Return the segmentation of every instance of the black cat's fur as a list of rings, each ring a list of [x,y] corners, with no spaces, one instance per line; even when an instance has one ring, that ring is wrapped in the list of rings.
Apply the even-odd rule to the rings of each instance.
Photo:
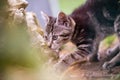
[[[90,55],[89,60],[90,61],[92,61],[97,60],[97,56],[98,48],[100,41],[102,40],[109,35],[114,34],[112,33],[116,32],[118,36],[118,38],[120,38],[119,36],[120,20],[120,16],[119,18],[120,12],[120,7],[119,0],[87,0],[87,1],[84,5],[79,7],[79,8],[74,11],[73,12],[70,16],[74,19],[76,23],[76,27],[74,28],[78,29],[76,31],[80,30],[80,29],[84,28],[84,29],[86,33],[86,35],[84,35],[86,39],[91,38],[92,40],[93,38],[93,42],[91,42],[91,44],[93,43],[93,47],[90,47],[92,51],[92,55]],[[111,68],[119,64],[120,62],[120,54],[119,52],[114,56],[112,56],[111,60],[107,62],[104,63],[103,68],[107,68],[105,69]],[[82,44],[82,43],[78,43],[80,42],[78,41],[74,40],[72,41],[78,42],[77,44],[80,44],[78,45]],[[80,34],[78,31],[76,37],[80,35]],[[83,41],[83,45],[84,44],[89,43],[89,41],[88,42],[84,42]],[[116,50],[112,53],[111,53],[112,55],[115,54]],[[73,35],[73,38],[74,39],[77,39],[75,38],[74,37]],[[84,40],[86,41],[88,40]],[[118,47],[117,49],[119,49]]]
[[[81,6],[75,10],[68,16],[63,13],[60,13],[57,18],[52,18],[54,19],[54,23],[46,29],[50,29],[51,26],[52,28],[53,29],[49,32],[53,32],[50,34],[54,34],[54,30],[57,28],[59,29],[60,26],[70,28],[70,26],[67,26],[66,23],[68,24],[74,21],[70,21],[73,19],[76,24],[74,27],[74,32],[71,31],[72,37],[71,36],[70,41],[74,43],[77,46],[78,50],[73,53],[69,55],[64,58],[63,58],[62,62],[69,63],[67,64],[72,64],[74,62],[79,60],[79,56],[81,56],[86,57],[87,55],[87,60],[90,61],[97,61],[97,55],[100,41],[104,39],[106,37],[115,33],[115,31],[118,35],[119,38],[120,34],[119,36],[120,31],[119,26],[115,24],[119,24],[120,18],[119,20],[120,11],[120,7],[119,0],[87,0],[86,3]],[[109,64],[112,62],[105,63],[105,65],[104,67],[106,68],[115,66],[119,61],[120,63],[120,59],[117,57],[118,58],[113,60],[114,64]],[[48,25],[49,23],[51,21],[48,21]],[[47,32],[48,34],[50,33],[48,32]],[[120,56],[120,53],[118,53],[119,54]],[[49,18],[48,20],[50,20]],[[115,29],[114,27],[115,25]],[[51,44],[53,44],[52,42]]]
[[[77,9],[74,11],[73,12],[73,13],[69,16],[73,18],[76,24],[75,29],[76,31],[74,32],[75,36],[73,36],[72,41],[77,45],[89,43],[93,44],[93,48],[91,47],[90,47],[93,52],[92,53],[96,55],[94,55],[94,59],[97,55],[96,54],[98,50],[98,49],[97,45],[98,46],[100,41],[105,38],[105,37],[114,33],[114,22],[116,19],[116,18],[120,13],[119,0],[87,0],[85,4],[81,6]],[[88,38],[94,39],[90,42],[86,40],[84,40],[86,41],[81,43],[80,41],[77,41],[76,37],[77,37],[81,34],[80,31],[82,29],[84,28],[85,32],[83,36],[84,36],[84,39],[90,39]],[[93,58],[89,59],[92,60]],[[79,43],[76,43],[77,42]]]

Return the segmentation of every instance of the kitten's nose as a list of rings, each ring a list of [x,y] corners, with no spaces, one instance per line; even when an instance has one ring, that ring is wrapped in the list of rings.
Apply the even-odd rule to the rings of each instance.
[[[49,42],[48,47],[51,48],[52,44],[51,45]]]
[[[51,45],[48,45],[49,48],[51,48]]]

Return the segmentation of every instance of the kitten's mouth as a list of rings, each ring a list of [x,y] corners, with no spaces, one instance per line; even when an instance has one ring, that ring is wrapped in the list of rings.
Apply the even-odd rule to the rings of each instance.
[[[61,51],[59,50],[55,50],[55,52],[59,53]]]
[[[56,49],[50,48],[57,53],[61,52],[60,51],[60,49]]]

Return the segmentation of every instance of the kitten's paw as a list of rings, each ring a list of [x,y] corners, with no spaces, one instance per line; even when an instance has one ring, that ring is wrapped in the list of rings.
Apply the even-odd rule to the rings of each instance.
[[[60,58],[56,64],[55,63],[54,68],[59,69],[61,71],[63,71],[68,68],[73,61],[71,59],[70,55],[65,55],[61,57]]]
[[[59,61],[55,64],[54,65],[53,67],[55,71],[60,73],[64,71],[68,68],[69,65],[67,64],[63,61]]]
[[[108,70],[108,73],[111,73],[112,71],[112,69],[115,65],[115,63],[109,62],[105,62],[102,67],[103,69]]]
[[[111,68],[111,66],[109,62],[105,62],[102,66],[103,69],[107,69],[107,70]]]

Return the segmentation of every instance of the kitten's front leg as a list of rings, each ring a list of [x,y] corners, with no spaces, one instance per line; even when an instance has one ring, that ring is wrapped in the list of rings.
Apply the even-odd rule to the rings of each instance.
[[[113,48],[109,49],[105,52],[105,54],[100,55],[99,54],[98,59],[102,61],[106,61],[110,60],[119,53],[120,49],[119,50],[119,45],[115,45]]]
[[[119,52],[113,59],[109,61],[104,63],[103,66],[104,69],[109,69],[110,70],[117,65],[119,65],[120,63],[120,50],[117,52]],[[119,43],[118,50],[120,46],[120,15],[118,15],[114,23],[114,25],[115,31],[117,35],[119,40]]]
[[[98,59],[97,58],[97,54],[99,46],[99,39],[96,38],[95,40],[90,40],[92,39],[89,40],[88,38],[88,42],[85,43],[87,44],[82,44],[77,46],[78,50],[70,54],[68,54],[60,59],[58,63],[57,64],[58,68],[59,66],[64,67],[62,66],[66,67],[76,64],[80,64],[80,65],[84,63],[84,62],[88,62],[97,61]],[[86,40],[87,42],[87,39]]]
[[[119,54],[120,48],[119,50],[119,45],[117,45],[111,49],[105,54],[108,54],[104,57],[107,57],[104,59],[109,60],[111,61],[107,61],[103,64],[102,68],[103,66],[103,70],[104,69],[110,70],[108,71],[111,72],[111,69],[117,65],[119,62],[120,64],[120,58],[119,60],[120,56],[120,52]]]
[[[104,63],[103,65],[103,69],[106,69],[111,71],[112,68],[118,65],[120,65],[120,51],[113,59],[109,61]]]
[[[100,38],[98,37],[93,41],[93,43],[94,41],[93,46],[90,47],[94,47],[92,49],[92,53],[90,55],[89,54],[87,58],[89,62],[94,62],[98,61],[98,53],[100,41]]]
[[[89,49],[92,47],[86,47],[82,48],[84,47],[80,48],[76,51],[70,54],[68,54],[61,58],[55,66],[57,66],[55,67],[63,70],[64,70],[70,66],[73,66],[77,64],[81,65],[82,64],[88,61],[87,58],[88,55],[92,53]]]

